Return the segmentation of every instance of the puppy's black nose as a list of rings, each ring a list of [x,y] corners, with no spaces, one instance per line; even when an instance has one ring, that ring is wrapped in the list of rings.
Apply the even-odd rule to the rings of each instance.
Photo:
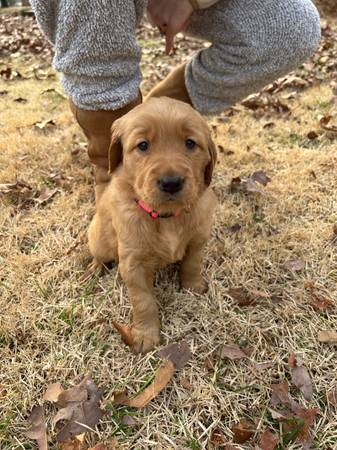
[[[184,183],[184,178],[177,176],[164,176],[158,180],[158,182],[160,190],[172,194],[176,193],[182,190]]]

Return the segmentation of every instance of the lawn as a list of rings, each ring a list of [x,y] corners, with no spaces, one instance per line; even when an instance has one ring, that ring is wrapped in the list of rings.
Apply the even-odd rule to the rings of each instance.
[[[72,116],[56,75],[50,65],[52,53],[38,32],[32,18],[13,13],[0,15],[1,55],[0,66],[0,262],[0,448],[4,450],[35,449],[37,444],[25,437],[26,420],[33,406],[40,403],[48,384],[60,381],[64,387],[71,387],[89,372],[104,392],[101,408],[107,412],[94,431],[86,434],[83,449],[100,442],[117,449],[251,449],[260,444],[262,434],[268,429],[279,438],[278,449],[300,449],[303,423],[296,419],[299,430],[274,414],[272,400],[273,386],[288,380],[291,394],[305,412],[317,407],[306,441],[312,436],[311,449],[337,449],[337,414],[336,344],[318,342],[319,331],[337,329],[337,64],[337,24],[331,19],[323,21],[322,45],[312,59],[286,79],[266,88],[264,92],[209,120],[218,148],[218,162],[213,183],[219,202],[211,239],[205,252],[204,274],[210,288],[204,296],[178,290],[177,267],[170,267],[157,274],[156,291],[161,304],[163,345],[184,340],[191,349],[192,357],[161,393],[143,409],[115,406],[113,392],[127,388],[131,395],[145,388],[152,380],[161,360],[156,351],[144,356],[134,356],[113,327],[112,321],[129,322],[131,313],[126,290],[115,266],[102,277],[82,281],[89,259],[86,231],[94,212],[93,176],[86,152],[86,141]],[[138,33],[143,50],[144,93],[177,63],[190,55],[201,44],[179,36],[179,48],[173,59],[163,55],[163,39],[145,24]],[[313,386],[313,397],[307,401],[291,379],[292,368],[287,358],[293,353],[304,362]],[[250,421],[253,432],[245,443],[235,443],[235,426],[244,419]],[[229,344],[237,344],[247,356],[232,360],[220,351]],[[48,404],[46,410],[50,448],[57,448],[51,422],[56,407]],[[258,170],[271,179],[267,185],[245,182]],[[125,424],[124,415],[135,417],[131,425]]]

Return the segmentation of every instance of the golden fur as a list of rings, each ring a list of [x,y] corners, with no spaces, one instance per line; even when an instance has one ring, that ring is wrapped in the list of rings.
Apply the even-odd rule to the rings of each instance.
[[[215,195],[209,186],[216,157],[215,148],[210,136],[210,132],[204,120],[192,107],[182,102],[163,97],[151,99],[135,108],[112,125],[112,140],[109,152],[110,171],[113,175],[110,183],[97,203],[97,210],[89,228],[89,246],[93,259],[93,268],[112,260],[119,261],[119,270],[126,285],[133,308],[132,337],[135,352],[147,352],[160,341],[160,322],[157,304],[152,291],[155,270],[174,262],[181,261],[181,287],[203,293],[208,288],[201,275],[202,249],[210,234],[213,212],[216,204]],[[166,175],[177,175],[185,179],[182,191],[173,194],[161,191],[157,180]],[[174,213],[181,208],[181,213],[176,217],[153,219],[135,203],[136,198],[142,200],[153,209],[162,213]],[[149,145],[149,149],[143,152],[136,146],[145,140]],[[186,147],[186,139],[193,139],[197,145],[193,150]]]

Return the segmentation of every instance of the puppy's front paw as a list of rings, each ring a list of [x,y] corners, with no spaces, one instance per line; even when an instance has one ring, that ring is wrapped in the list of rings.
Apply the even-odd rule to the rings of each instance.
[[[132,333],[132,347],[135,353],[146,353],[153,349],[157,345],[159,344],[160,340],[160,331],[158,327],[141,328],[136,326],[132,328],[131,335]]]
[[[181,288],[186,289],[196,293],[202,294],[208,291],[208,286],[207,282],[201,277],[197,277],[199,278],[194,278],[186,279],[188,278],[181,279]]]

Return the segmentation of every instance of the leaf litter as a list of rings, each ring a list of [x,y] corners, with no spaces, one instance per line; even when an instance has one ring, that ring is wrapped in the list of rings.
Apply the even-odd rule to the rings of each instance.
[[[299,388],[303,395],[306,400],[309,401],[312,399],[313,393],[313,389],[311,379],[307,368],[303,365],[303,361],[293,353],[289,356],[288,363],[291,369],[292,379],[292,383],[298,388]]]
[[[25,432],[25,436],[32,440],[36,440],[39,450],[47,450],[48,448],[46,429],[46,423],[43,406],[34,406],[28,420],[31,425],[31,429]]]
[[[129,398],[126,391],[116,393],[113,400],[115,404],[138,408],[143,408],[164,389],[172,378],[176,370],[179,370],[187,363],[191,356],[191,352],[187,343],[184,341],[178,344],[171,344],[158,352],[159,356],[165,359],[164,364],[157,369],[152,383],[141,392],[133,398]]]

